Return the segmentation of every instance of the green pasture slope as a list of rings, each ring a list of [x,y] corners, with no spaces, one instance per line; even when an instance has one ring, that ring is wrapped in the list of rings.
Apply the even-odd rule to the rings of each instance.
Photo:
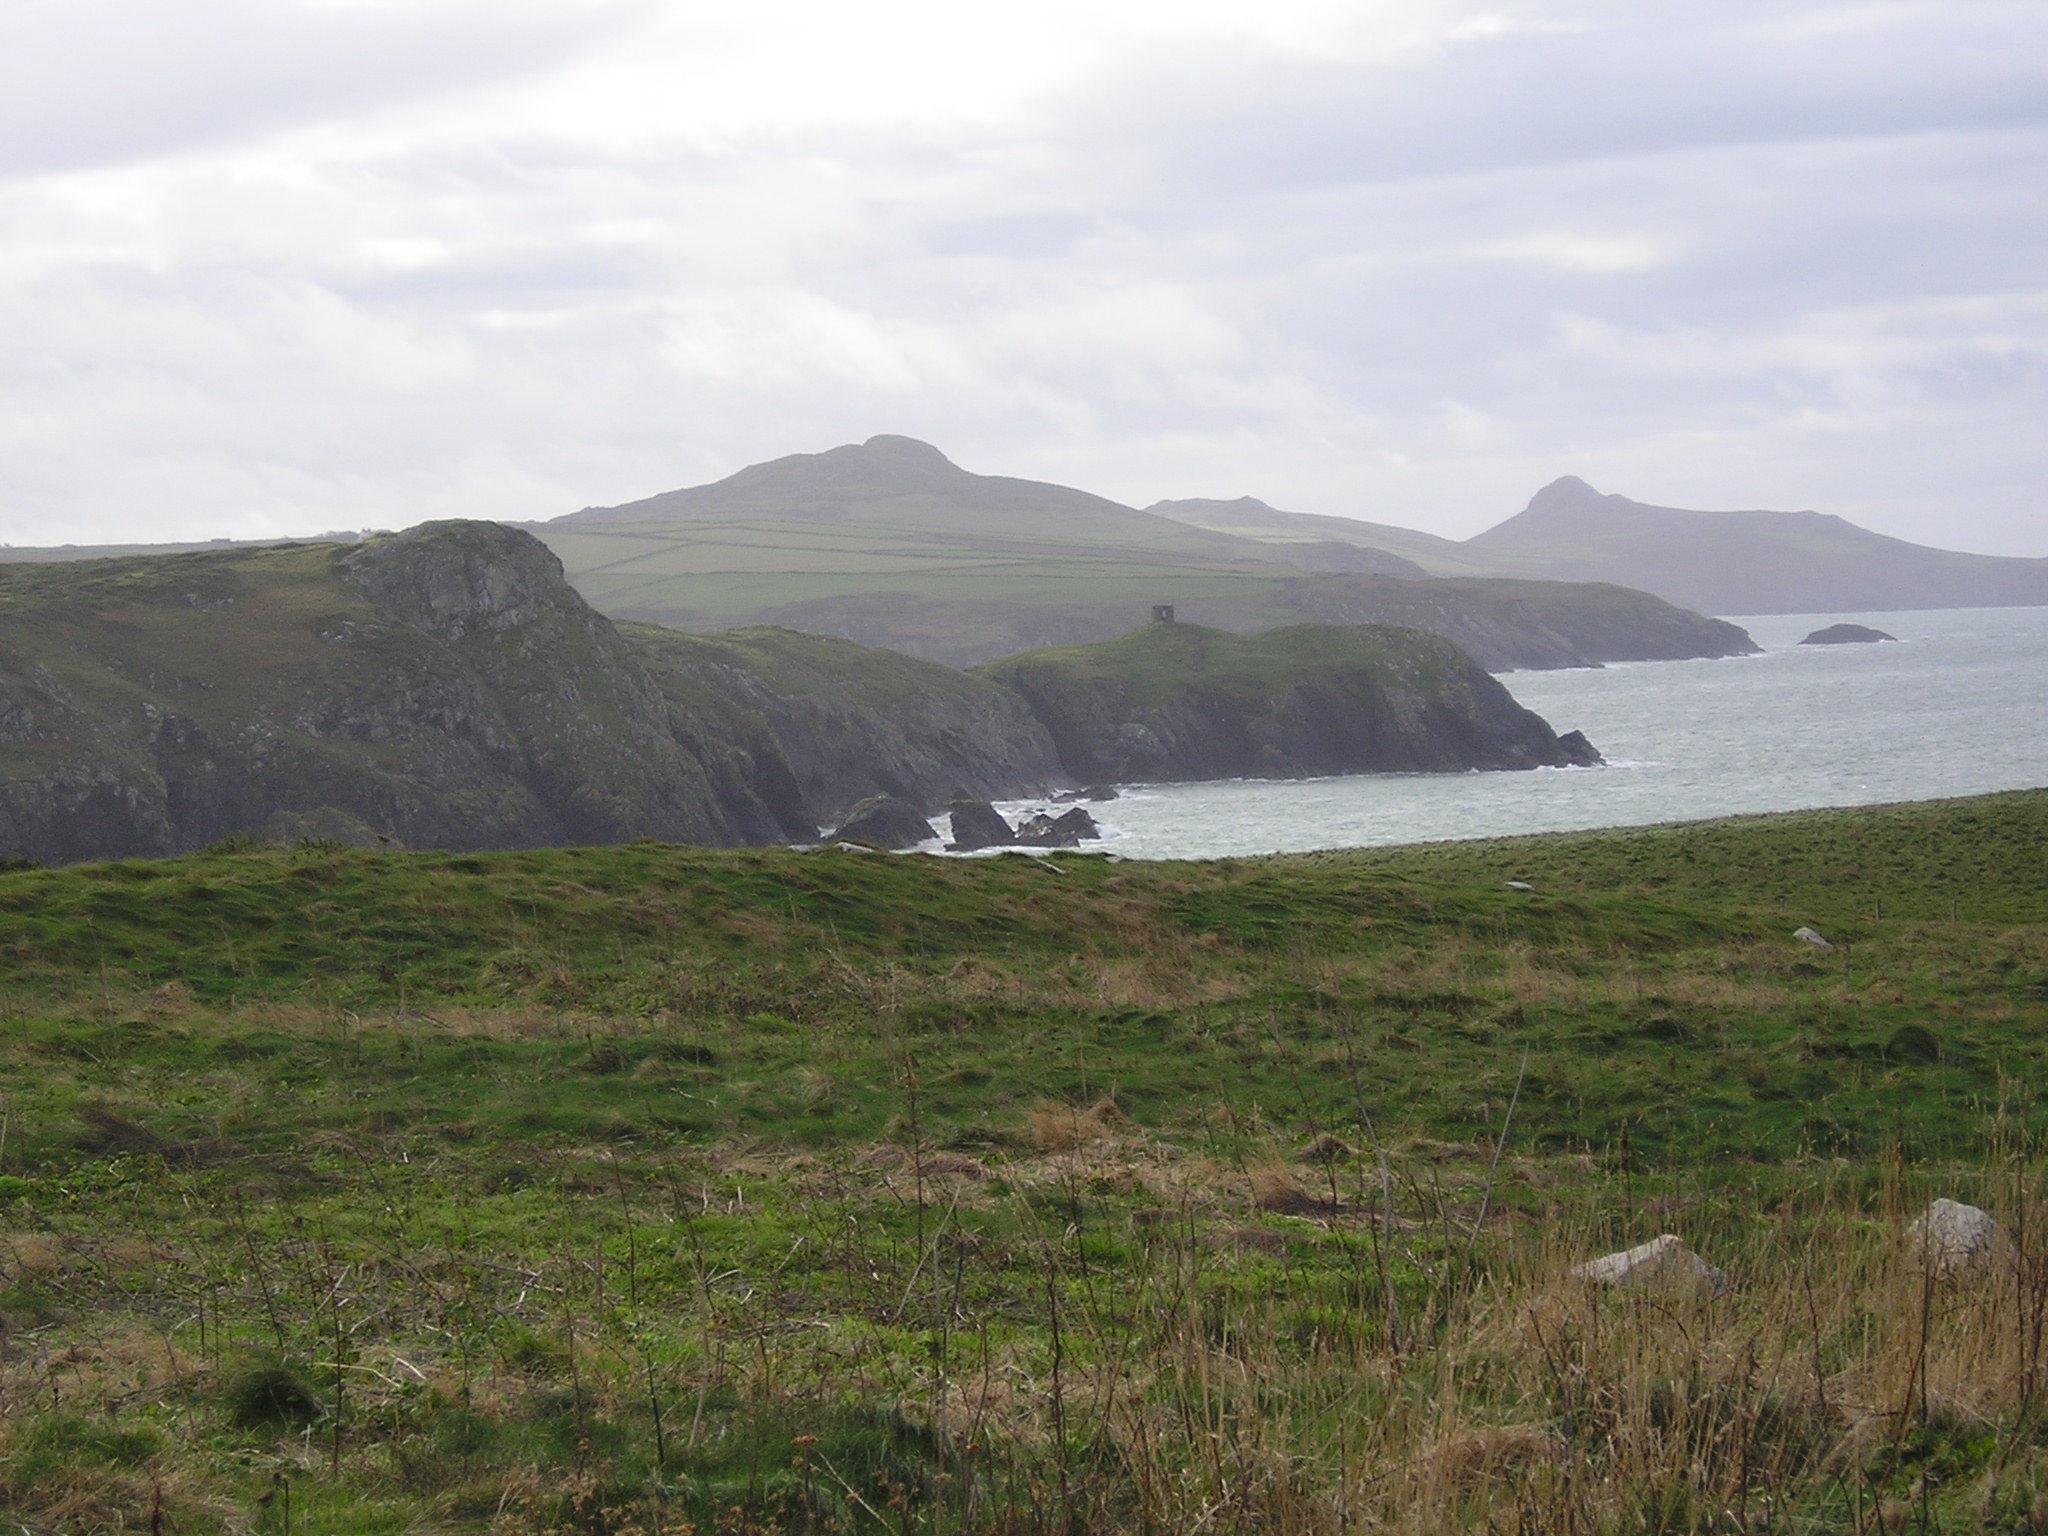
[[[1839,1297],[1878,1284],[1871,1234],[1926,1192],[2024,1192],[2048,1115],[2048,790],[1968,800],[1606,832],[1204,863],[1119,862],[1097,853],[952,861],[838,850],[711,851],[654,844],[482,855],[234,845],[184,859],[0,872],[0,1504],[28,1530],[613,1530],[1336,1530],[1402,1494],[1457,1418],[1545,1446],[1478,1486],[1446,1473],[1417,1529],[1506,1529],[1496,1495],[1549,1521],[1573,1498],[1592,1529],[1736,1529],[1649,1521],[1613,1440],[1586,1439],[1550,1355],[1521,1369],[1484,1309],[1535,1273],[1559,1231],[1582,1253],[1675,1229],[1766,1283],[1792,1252],[1846,1254]],[[1871,1313],[1813,1315],[1807,1372],[1775,1409],[1771,1497],[1819,1530],[1917,1495],[1932,1530],[1964,1492],[1929,1466],[2018,1467],[1986,1499],[2019,1499],[2034,1439],[2031,1398],[1963,1426],[1920,1403],[1910,1446],[1843,1418],[1852,1374],[1883,1339]],[[1705,1510],[1714,1457],[1674,1452],[1655,1497]],[[1462,1349],[1490,1358],[1451,1413],[1440,1369]]]

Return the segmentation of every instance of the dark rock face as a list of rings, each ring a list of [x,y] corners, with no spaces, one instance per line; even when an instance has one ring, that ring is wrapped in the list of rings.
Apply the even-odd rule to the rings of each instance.
[[[1041,811],[1027,817],[1013,828],[986,802],[956,801],[952,808],[953,841],[947,844],[949,851],[969,851],[990,847],[1072,848],[1085,840],[1100,839],[1101,833],[1090,813],[1077,806],[1057,816]]]
[[[1246,637],[1186,624],[1152,625],[1112,644],[1027,653],[980,670],[1023,695],[1046,724],[1070,773],[1080,779],[1165,782],[1251,776],[1279,778],[1375,771],[1457,771],[1474,768],[1529,768],[1598,760],[1582,736],[1569,745],[1455,646],[1435,635],[1383,627],[1303,626]]]
[[[1075,807],[1051,819],[1051,830],[1061,838],[1072,838],[1075,842],[1101,839],[1101,833],[1091,814],[1079,807]]]
[[[1012,840],[1014,846],[1044,848],[1068,848],[1078,846],[1082,835],[1075,829],[1061,826],[1058,819],[1040,811],[1028,817],[1015,828]]]
[[[1604,758],[1581,731],[1574,729],[1560,735],[1557,739],[1558,748],[1565,758],[1565,765],[1587,767],[1604,765]]]
[[[320,836],[456,849],[655,839],[714,844],[795,840],[816,834],[793,776],[759,723],[726,705],[680,710],[612,630],[564,583],[556,558],[529,536],[488,523],[440,523],[353,546],[288,546],[5,570],[0,634],[0,850],[49,862],[181,852],[234,833]]]
[[[863,800],[854,806],[843,824],[831,835],[834,840],[857,842],[892,850],[908,849],[936,837],[937,833],[916,807],[894,796],[878,795]]]
[[[828,823],[871,794],[891,794],[924,808],[955,798],[990,799],[1034,795],[1062,777],[1051,739],[1022,699],[1002,688],[935,663],[823,636],[776,629],[747,629],[716,635],[695,635],[631,624],[622,633],[644,660],[701,691],[760,718],[789,764],[814,815]]]
[[[1883,631],[1853,623],[1843,622],[1809,633],[1800,643],[1804,645],[1829,645],[1873,643],[1896,640],[1895,636]]]
[[[1014,832],[1005,819],[987,801],[954,800],[950,807],[952,840],[947,844],[949,851],[972,851],[984,848],[1010,845]]]

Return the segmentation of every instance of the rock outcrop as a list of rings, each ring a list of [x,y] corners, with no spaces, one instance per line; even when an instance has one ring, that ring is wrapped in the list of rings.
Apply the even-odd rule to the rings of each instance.
[[[862,843],[889,850],[909,849],[937,837],[937,833],[915,805],[891,795],[876,795],[863,800],[854,806],[832,836],[833,840]]]
[[[1028,817],[1015,828],[1011,840],[1014,846],[1044,848],[1074,848],[1084,841],[1100,839],[1101,834],[1092,817],[1084,810],[1077,807],[1056,817],[1040,811]]]
[[[1028,653],[980,668],[980,675],[1020,693],[1049,731],[1068,775],[1083,781],[1158,782],[1247,777],[1281,778],[1374,771],[1446,771],[1569,765],[1598,759],[1582,736],[1568,745],[1452,643],[1430,634],[1379,626],[1300,626],[1247,637],[1187,624],[1162,623],[1107,644]]]
[[[948,851],[963,852],[993,847],[1072,848],[1084,841],[1101,839],[1102,834],[1091,814],[1078,805],[1056,816],[1044,811],[1035,812],[1013,827],[986,802],[955,801],[950,809],[952,838],[947,845]]]
[[[951,838],[947,845],[949,851],[964,852],[1009,845],[1013,836],[1013,828],[988,802],[964,799],[954,801],[949,808]]]
[[[1074,803],[1078,802],[1097,803],[1113,801],[1119,798],[1119,792],[1114,786],[1097,784],[1059,792],[1053,797],[1056,803]]]

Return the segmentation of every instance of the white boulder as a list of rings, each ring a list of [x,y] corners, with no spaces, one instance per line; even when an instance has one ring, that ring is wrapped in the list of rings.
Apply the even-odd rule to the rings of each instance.
[[[1908,1230],[1907,1239],[1911,1252],[1937,1274],[1956,1275],[1988,1263],[1998,1247],[2001,1234],[1997,1222],[1982,1208],[1938,1197]]]
[[[1582,1263],[1571,1270],[1573,1280],[1604,1287],[1641,1287],[1669,1291],[1685,1291],[1719,1297],[1729,1289],[1729,1276],[1691,1251],[1677,1235],[1666,1233],[1638,1246]]]
[[[1824,950],[1830,949],[1834,946],[1818,932],[1810,927],[1802,926],[1794,931],[1793,937],[1809,945]]]

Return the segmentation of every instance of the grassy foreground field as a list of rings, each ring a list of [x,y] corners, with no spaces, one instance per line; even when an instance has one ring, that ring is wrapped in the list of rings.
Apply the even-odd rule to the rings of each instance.
[[[1192,864],[631,847],[471,856],[243,846],[185,859],[0,873],[0,1503],[8,1526],[34,1531],[1726,1531],[2048,1529],[2048,1163],[2048,792],[1956,802],[1432,847]],[[1673,1230],[1734,1278],[1721,1299],[1574,1287],[1571,1262]],[[1901,1238],[1931,1195],[1985,1204],[2007,1243],[1976,1275],[1930,1276]]]

